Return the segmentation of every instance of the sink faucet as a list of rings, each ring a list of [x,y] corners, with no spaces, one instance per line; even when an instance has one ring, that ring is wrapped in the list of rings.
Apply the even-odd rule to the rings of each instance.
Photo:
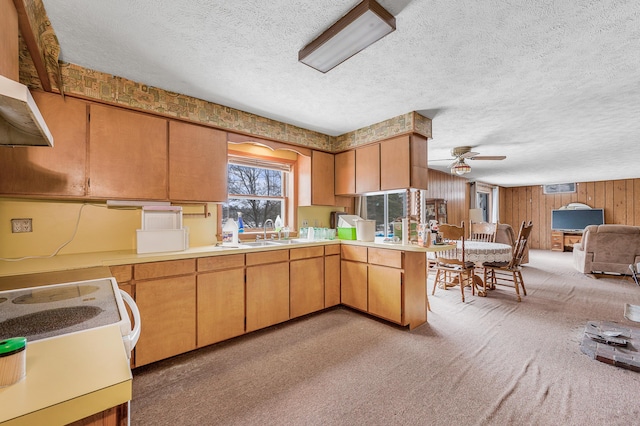
[[[267,223],[271,222],[272,227],[274,227],[274,224],[272,220],[270,219],[266,219],[264,223],[264,241],[268,240],[267,239]]]

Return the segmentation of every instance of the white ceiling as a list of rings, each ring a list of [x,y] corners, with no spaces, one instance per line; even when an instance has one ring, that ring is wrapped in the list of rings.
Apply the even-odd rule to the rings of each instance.
[[[357,4],[360,0],[238,0],[234,1],[170,0],[43,0],[61,45],[61,60],[332,135],[342,134],[413,110],[433,119],[433,139],[429,141],[429,167],[446,171],[451,161],[432,161],[449,158],[450,148],[468,144],[483,155],[507,155],[506,161],[471,161],[470,179],[508,186],[618,179],[640,177],[640,158],[637,147],[640,141],[640,2],[632,0],[485,0],[378,0],[396,18],[397,30],[324,75],[298,62],[298,51]]]

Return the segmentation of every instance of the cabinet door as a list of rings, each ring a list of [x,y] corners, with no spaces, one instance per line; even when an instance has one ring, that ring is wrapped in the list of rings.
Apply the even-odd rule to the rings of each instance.
[[[327,307],[335,306],[340,304],[340,270],[341,264],[339,255],[331,255],[324,258],[325,266],[324,264],[325,276],[325,285],[324,306]]]
[[[59,196],[84,196],[86,192],[86,153],[87,104],[76,99],[34,90],[32,94],[54,138],[54,147],[0,147],[0,194]]]
[[[229,270],[200,274],[197,278],[197,347],[201,347],[244,334],[245,303],[244,269],[240,268]]]
[[[227,132],[201,126],[175,121],[170,121],[169,128],[169,196],[170,200],[213,202],[224,202],[227,198]]]
[[[353,150],[338,153],[334,156],[335,172],[335,195],[352,195],[356,193],[355,178],[355,151]]]
[[[271,264],[247,267],[246,274],[246,331],[249,332],[289,320],[289,262]]]
[[[409,136],[406,135],[384,141],[380,143],[380,189],[384,190],[403,189],[410,188],[411,184],[410,149]]]
[[[136,303],[140,311],[142,330],[139,341],[136,346],[136,367],[192,350],[196,348],[196,284],[194,275],[145,281],[136,283]]]
[[[368,312],[372,314],[400,324],[402,321],[402,271],[398,269],[375,265],[368,265]]]
[[[324,309],[324,257],[316,257],[314,258],[290,261],[290,317],[294,318]]]
[[[328,205],[332,206],[335,204],[334,185],[335,174],[334,165],[334,155],[329,153],[313,151],[311,159],[311,191],[312,205]]]
[[[363,311],[367,311],[367,264],[342,260],[344,261],[341,261],[341,302],[346,305]]]
[[[356,194],[362,194],[368,192],[376,191],[380,190],[380,145],[379,143],[355,149],[356,170]]]
[[[411,188],[428,190],[428,145],[427,138],[421,135],[413,134],[410,138],[410,158],[411,180]]]
[[[96,198],[119,199],[145,199],[164,200],[168,199],[167,186],[167,154],[167,120],[140,113],[133,112],[113,107],[98,105],[91,105],[89,140],[89,196]]]

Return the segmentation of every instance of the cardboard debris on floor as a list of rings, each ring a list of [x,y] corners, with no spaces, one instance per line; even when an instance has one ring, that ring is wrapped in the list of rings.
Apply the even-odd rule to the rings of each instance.
[[[582,352],[592,358],[604,363],[638,372],[640,372],[640,352],[638,352],[638,346],[640,346],[640,328],[621,325],[615,322],[599,321],[589,321],[586,325],[580,347]]]

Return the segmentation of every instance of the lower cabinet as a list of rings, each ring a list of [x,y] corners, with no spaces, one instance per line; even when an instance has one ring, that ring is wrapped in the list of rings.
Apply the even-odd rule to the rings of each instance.
[[[194,275],[190,275],[136,282],[136,303],[140,311],[142,326],[140,338],[136,346],[136,352],[135,361],[136,367],[189,351],[196,348],[196,280]]]
[[[378,265],[368,265],[368,312],[372,314],[389,320],[398,323],[402,323],[402,270]]]
[[[339,250],[337,254],[325,255],[324,262],[324,268],[325,272],[324,281],[324,308],[335,306],[340,304],[341,293],[340,276],[341,264]],[[333,246],[336,247],[339,249],[339,246]]]
[[[244,275],[244,268],[207,273],[198,275],[197,280],[197,346],[202,347],[244,334],[245,302]]]
[[[264,265],[246,267],[246,333],[289,320],[289,261]]]
[[[367,267],[366,263],[362,263],[342,260],[341,265],[341,302],[346,305],[364,311],[368,311],[367,294]]]
[[[315,312],[323,309],[325,304],[325,281],[324,248],[320,246],[314,247],[299,248],[290,250],[290,262],[289,266],[290,276],[290,319]]]

